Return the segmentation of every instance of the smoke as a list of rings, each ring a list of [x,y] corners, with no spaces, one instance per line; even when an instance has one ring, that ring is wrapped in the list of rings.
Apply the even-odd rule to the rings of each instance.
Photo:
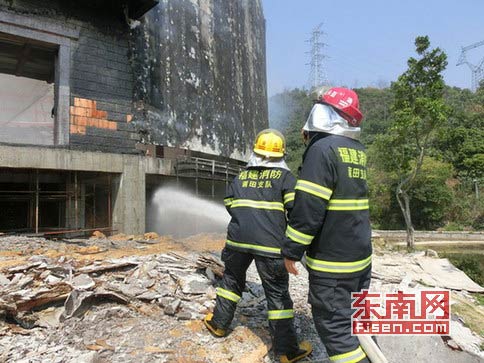
[[[270,97],[268,101],[269,117],[269,126],[282,132],[285,130],[288,125],[290,116],[293,113],[295,100],[294,102],[291,94],[287,90],[285,91],[274,95]]]
[[[301,128],[304,124],[305,120],[313,104],[312,100],[318,97],[314,94],[309,94],[307,90],[294,88],[296,89],[286,90],[282,92],[274,95],[269,98],[269,123],[271,127],[283,132],[287,129],[291,122],[295,121],[300,122]]]
[[[171,235],[175,237],[185,237],[201,233],[221,233],[225,232],[230,217],[223,205],[207,200],[198,197],[186,190],[173,186],[166,186],[158,189],[154,194],[148,206],[148,222],[147,229],[156,232],[161,235]]]

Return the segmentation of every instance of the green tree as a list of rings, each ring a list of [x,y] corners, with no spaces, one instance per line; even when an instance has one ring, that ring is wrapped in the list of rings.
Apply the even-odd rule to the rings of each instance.
[[[415,226],[420,229],[431,230],[443,226],[445,217],[454,198],[454,193],[450,181],[452,181],[453,171],[452,165],[435,159],[430,157],[425,157],[421,169],[421,173],[415,178],[415,187],[410,191],[413,210],[412,216],[415,222]]]
[[[354,89],[358,95],[360,104],[360,109],[365,117],[362,125],[361,140],[364,145],[370,146],[378,135],[386,133],[390,125],[390,111],[393,100],[393,95],[391,89],[363,88]]]
[[[439,132],[439,136],[435,141],[435,147],[442,156],[445,161],[452,163],[457,172],[459,177],[467,181],[476,179],[481,181],[484,176],[484,84],[474,94],[467,90],[463,90],[456,88],[446,89],[446,99],[452,110],[450,116],[445,124]]]
[[[428,36],[418,36],[415,41],[416,50],[418,58],[410,57],[407,63],[409,68],[391,86],[394,97],[392,109],[392,116],[393,120],[389,134],[380,136],[376,141],[380,152],[380,161],[385,169],[395,174],[398,181],[395,192],[396,197],[404,219],[407,232],[407,248],[414,249],[414,229],[412,221],[410,200],[412,190],[421,170],[425,156],[431,144],[437,127],[445,122],[447,118],[448,110],[443,98],[445,85],[441,74],[447,64],[447,56],[440,48],[430,49],[430,42]]]

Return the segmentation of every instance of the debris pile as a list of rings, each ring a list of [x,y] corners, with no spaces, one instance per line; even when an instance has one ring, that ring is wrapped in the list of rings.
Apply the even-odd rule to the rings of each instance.
[[[254,266],[250,267],[247,276],[247,287],[242,296],[229,336],[219,339],[212,337],[204,328],[201,320],[205,314],[213,309],[217,280],[223,275],[223,265],[215,254],[200,252],[206,250],[195,242],[211,239],[212,251],[220,252],[216,236],[203,235],[180,241],[154,236],[124,236],[60,242],[20,237],[0,237],[0,362],[201,362],[268,363],[274,361],[266,317],[266,305],[263,289]],[[372,287],[376,291],[414,291],[432,286],[451,289],[455,303],[471,305],[473,298],[469,291],[479,292],[483,290],[444,259],[430,258],[423,253],[410,255],[386,251],[376,251]],[[441,362],[478,362],[483,339],[464,326],[468,317],[453,316],[451,337],[380,337],[379,342],[389,359],[411,359],[416,353],[408,347],[420,345],[426,355],[431,346]],[[300,275],[290,277],[291,295],[294,301],[296,329],[300,339],[309,339],[315,348],[310,358],[311,362],[327,362],[326,354],[315,331],[307,301],[308,288],[306,271],[299,265]],[[472,312],[479,321],[484,315],[478,306]]]
[[[206,313],[213,309],[215,296],[214,282],[223,275],[223,266],[216,256],[179,251],[173,252],[96,260],[84,258],[50,257],[43,255],[23,256],[17,260],[23,263],[0,269],[0,345],[5,348],[0,353],[0,361],[17,362],[94,362],[98,360],[132,362],[192,361],[209,362],[216,358],[220,361],[229,361],[240,351],[252,352],[247,362],[256,362],[266,356],[270,347],[270,339],[263,323],[264,298],[262,289],[259,284],[251,282],[243,301],[246,316],[262,315],[252,325],[252,329],[240,326],[228,337],[211,349],[206,348],[208,342],[213,345],[218,342],[204,330],[201,320]],[[38,246],[49,252],[55,242],[40,240]],[[97,251],[104,248],[91,245],[83,248],[98,257]],[[24,247],[35,242],[21,237],[20,242]]]
[[[209,279],[196,272],[196,266],[179,255],[171,253],[147,257],[128,258],[94,262],[87,264],[70,259],[61,258],[56,260],[40,256],[31,256],[27,264],[9,268],[6,274],[0,275],[0,281],[2,285],[2,296],[0,300],[0,313],[8,319],[13,319],[26,329],[36,325],[38,320],[34,311],[46,306],[54,305],[65,301],[61,318],[65,319],[75,316],[80,316],[86,307],[100,301],[109,300],[124,304],[144,301],[157,304],[165,308],[166,314],[183,316],[189,319],[198,317],[206,311],[207,306],[202,306],[205,301],[213,298],[214,290]],[[191,301],[185,306],[181,305],[182,300]]]

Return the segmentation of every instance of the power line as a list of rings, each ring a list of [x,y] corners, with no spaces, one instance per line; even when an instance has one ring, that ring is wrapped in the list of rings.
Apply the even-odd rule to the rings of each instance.
[[[305,53],[310,55],[310,62],[305,65],[310,65],[310,70],[308,82],[310,89],[314,89],[323,86],[329,85],[327,76],[323,61],[327,56],[323,54],[323,49],[326,45],[322,40],[324,33],[322,30],[323,23],[321,23],[316,27],[315,27],[311,33],[311,37],[308,41],[310,44],[310,51]]]
[[[456,65],[458,66],[463,64],[467,64],[471,71],[472,77],[472,81],[471,88],[474,92],[480,86],[480,82],[484,80],[484,57],[477,65],[470,63],[467,59],[467,52],[471,50],[479,47],[484,45],[484,41],[481,41],[461,48],[461,53],[458,61]]]

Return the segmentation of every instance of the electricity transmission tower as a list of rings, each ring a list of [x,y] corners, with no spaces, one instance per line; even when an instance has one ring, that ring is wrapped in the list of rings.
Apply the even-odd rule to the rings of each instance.
[[[462,47],[460,56],[458,61],[457,66],[465,64],[469,67],[472,73],[472,84],[471,88],[474,92],[478,88],[481,81],[484,80],[484,58],[476,65],[470,63],[467,59],[467,53],[468,51],[484,45],[484,40],[479,42],[475,43],[465,47]]]
[[[310,71],[308,83],[310,89],[314,89],[323,86],[327,86],[329,83],[327,78],[325,69],[323,61],[327,56],[323,54],[323,49],[326,44],[322,40],[322,36],[325,34],[322,30],[323,23],[321,23],[316,27],[314,28],[308,41],[310,44],[310,51],[305,53],[310,55],[310,62],[305,65],[310,65]]]

